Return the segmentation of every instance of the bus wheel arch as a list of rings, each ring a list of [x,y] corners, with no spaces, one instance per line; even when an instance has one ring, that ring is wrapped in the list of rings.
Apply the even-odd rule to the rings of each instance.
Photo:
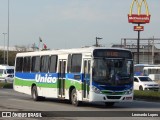
[[[36,101],[40,100],[40,96],[39,98],[37,88],[36,84],[32,84],[31,91],[32,98],[35,102]]]
[[[72,85],[69,89],[69,99],[71,103],[71,94],[73,89],[75,89],[74,85],[73,87]]]
[[[73,86],[71,86],[69,90],[69,97],[71,104],[73,104],[75,106],[79,106],[81,103],[82,102],[77,100],[77,95],[76,88]]]

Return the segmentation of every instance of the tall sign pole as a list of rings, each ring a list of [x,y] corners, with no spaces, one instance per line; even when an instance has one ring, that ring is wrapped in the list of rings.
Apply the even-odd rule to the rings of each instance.
[[[131,5],[130,8],[130,13],[128,15],[128,22],[131,23],[136,24],[139,26],[134,26],[134,31],[138,31],[137,47],[137,64],[139,64],[139,52],[140,36],[140,31],[143,31],[144,30],[144,26],[140,26],[140,24],[145,24],[150,22],[150,17],[151,15],[149,14],[148,5],[146,1],[147,0],[133,0]],[[135,5],[136,3],[138,13],[136,14],[131,13],[133,12],[134,3]],[[141,9],[143,4],[144,4],[146,11],[146,13],[145,14],[141,14]]]
[[[139,64],[139,51],[140,39],[140,31],[138,29],[138,34],[137,47],[137,64]],[[140,24],[137,25],[140,26]]]

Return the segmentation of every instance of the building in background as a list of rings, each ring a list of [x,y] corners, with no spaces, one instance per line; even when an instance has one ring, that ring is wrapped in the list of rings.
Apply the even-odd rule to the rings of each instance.
[[[160,64],[160,49],[159,49],[152,45],[140,45],[139,50],[139,63],[142,64]],[[124,48],[129,49],[133,54],[134,58],[134,62],[136,65],[137,61],[137,45],[131,44],[133,45],[126,45],[128,44],[124,45],[118,44],[113,44],[112,47],[117,48]]]

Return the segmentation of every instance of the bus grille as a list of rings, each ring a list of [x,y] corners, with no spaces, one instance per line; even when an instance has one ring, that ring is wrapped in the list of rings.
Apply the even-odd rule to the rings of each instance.
[[[105,94],[112,95],[124,95],[125,93],[125,91],[115,91],[117,92],[113,91],[101,91]]]
[[[108,99],[120,99],[122,97],[120,96],[107,96]]]

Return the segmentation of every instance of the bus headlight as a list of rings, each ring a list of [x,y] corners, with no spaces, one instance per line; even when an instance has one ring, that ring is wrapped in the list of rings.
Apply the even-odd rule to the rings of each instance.
[[[126,96],[128,94],[132,94],[133,90],[131,89],[130,89],[125,92]]]
[[[92,89],[94,92],[99,94],[102,93],[97,87],[93,86],[92,85]]]

